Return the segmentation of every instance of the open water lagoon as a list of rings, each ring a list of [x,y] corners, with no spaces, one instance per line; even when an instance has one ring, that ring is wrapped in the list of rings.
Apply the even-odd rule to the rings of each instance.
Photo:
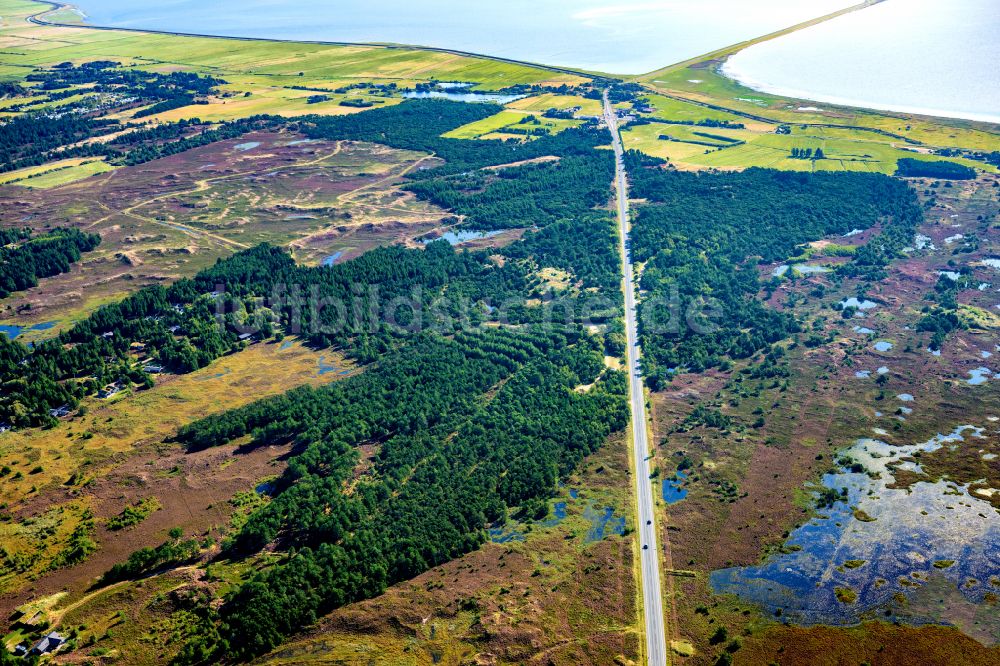
[[[722,68],[723,73],[752,88],[774,94],[829,103],[1000,123],[1000,3],[995,0],[886,0],[878,4],[748,48],[729,58]]]
[[[619,2],[608,0],[507,0],[503,2],[461,2],[457,0],[248,0],[145,0],[80,0],[79,5],[91,24],[203,34],[303,40],[398,43],[446,48],[553,65],[614,73],[643,73],[798,23],[855,4],[850,0],[642,0]]]

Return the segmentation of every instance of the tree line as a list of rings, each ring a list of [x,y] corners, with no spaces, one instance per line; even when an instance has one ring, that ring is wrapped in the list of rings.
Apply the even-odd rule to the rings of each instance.
[[[896,176],[919,177],[958,180],[970,180],[976,178],[976,172],[973,168],[953,162],[940,160],[921,160],[913,158],[902,158],[897,161]]]

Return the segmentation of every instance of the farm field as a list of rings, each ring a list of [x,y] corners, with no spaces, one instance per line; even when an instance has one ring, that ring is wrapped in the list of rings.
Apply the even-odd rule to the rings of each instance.
[[[347,98],[373,99],[354,90],[339,94],[326,92],[361,81],[409,87],[432,79],[469,82],[490,90],[516,85],[563,85],[583,81],[582,77],[481,58],[403,48],[336,46],[243,40],[238,50],[231,47],[233,40],[39,26],[24,23],[24,17],[38,12],[40,5],[20,0],[3,0],[0,45],[0,81],[18,80],[36,67],[53,65],[61,62],[103,58],[154,71],[188,71],[225,78],[219,97],[204,105],[183,108],[157,115],[155,120],[170,121],[195,117],[216,121],[279,112],[283,115],[314,113],[341,114],[358,110],[337,104]],[[310,105],[306,100],[318,90],[330,96],[332,101]],[[392,99],[372,98],[381,103],[393,103]]]
[[[552,93],[542,93],[511,102],[506,105],[508,108],[522,111],[543,112],[551,108],[566,110],[579,108],[582,115],[596,116],[600,115],[601,111],[600,101],[575,95],[568,95]]]
[[[635,80],[653,92],[659,92],[694,103],[714,107],[716,111],[729,110],[775,123],[822,124],[869,129],[869,133],[887,132],[934,147],[952,146],[975,150],[994,150],[1000,137],[999,130],[991,124],[960,120],[931,118],[865,110],[783,98],[749,89],[718,73],[720,59],[710,59],[694,64],[669,68],[640,77]]]
[[[525,131],[541,131],[547,134],[553,134],[568,128],[579,126],[582,122],[574,119],[548,118],[538,115],[509,109],[505,109],[494,116],[460,127],[445,134],[445,138],[468,139],[488,139],[497,138],[497,134],[504,134],[505,129],[514,128]],[[507,132],[508,136],[515,140],[531,139],[513,132]]]
[[[703,166],[724,168],[755,166],[791,170],[863,171],[890,174],[895,172],[897,159],[906,158],[933,160],[933,156],[916,154],[910,151],[880,142],[857,137],[860,133],[849,130],[843,133],[830,128],[814,134],[808,130],[794,130],[788,135],[760,135],[748,137],[746,144],[694,157],[690,161]],[[821,149],[825,156],[822,160],[792,159],[790,153],[793,148],[804,149]],[[960,164],[972,165],[973,161],[957,159]]]
[[[758,167],[797,171],[856,171],[894,174],[898,159],[940,160],[928,148],[908,143],[901,139],[854,127],[838,127],[836,123],[817,125],[815,119],[802,118],[796,122],[783,117],[772,124],[655,94],[642,96],[642,111],[636,116],[649,124],[628,124],[622,133],[626,146],[668,160],[684,170],[708,168],[735,169]],[[813,150],[822,149],[825,157],[821,160],[791,158],[792,148]],[[995,173],[995,166],[959,157],[948,157],[949,160]],[[727,144],[717,136],[727,136],[743,143],[719,149]],[[715,123],[743,125],[742,129],[714,126]],[[662,134],[674,137],[675,142],[658,139]],[[784,133],[776,133],[781,126]]]
[[[111,170],[111,166],[100,160],[81,158],[71,158],[44,165],[17,170],[0,175],[0,185],[15,184],[24,187],[46,189],[63,185]]]

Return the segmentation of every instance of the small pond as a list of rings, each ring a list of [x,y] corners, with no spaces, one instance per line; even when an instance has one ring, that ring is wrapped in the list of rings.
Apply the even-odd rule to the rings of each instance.
[[[686,473],[682,470],[678,470],[672,479],[666,479],[662,484],[662,497],[667,504],[672,504],[686,498],[688,490],[682,486],[687,477]]]
[[[403,98],[414,99],[420,99],[431,98],[470,103],[483,103],[506,104],[521,99],[525,95],[490,92],[478,92],[462,90],[472,84],[452,84],[448,90],[409,91],[402,94]]]
[[[860,300],[856,297],[851,297],[840,301],[841,308],[853,308],[861,310],[866,310],[875,308],[879,305],[875,302],[870,300]]]
[[[985,367],[980,367],[975,369],[967,371],[970,376],[966,381],[968,385],[981,385],[986,383],[993,376],[993,372],[989,369]]]
[[[45,331],[52,328],[59,322],[55,321],[50,321],[24,327],[15,325],[5,324],[0,325],[0,332],[6,335],[8,339],[12,340],[27,332]]]
[[[451,244],[454,245],[469,241],[490,238],[503,233],[503,230],[482,231],[459,230],[457,231],[448,231],[437,237],[423,239],[422,243],[426,245],[439,240],[445,240]]]
[[[830,272],[830,268],[824,266],[807,264],[794,265],[793,270],[798,273],[803,275],[825,273]]]
[[[318,359],[317,363],[318,367],[317,371],[317,375],[321,376],[331,372],[335,372],[341,369],[337,366],[332,364],[325,363],[326,355],[321,355]]]

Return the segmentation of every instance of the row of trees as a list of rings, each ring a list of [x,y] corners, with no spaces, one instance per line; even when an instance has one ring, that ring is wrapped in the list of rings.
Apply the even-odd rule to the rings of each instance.
[[[825,155],[823,149],[818,146],[815,151],[811,148],[796,148],[791,149],[790,155],[792,159],[815,160],[825,159]]]
[[[190,72],[177,71],[165,73],[155,72],[134,68],[122,68],[119,63],[111,61],[91,61],[78,66],[68,63],[46,70],[29,74],[25,80],[39,83],[38,89],[42,91],[63,91],[67,95],[76,93],[79,86],[86,86],[86,93],[115,93],[136,103],[154,103],[152,108],[138,111],[134,117],[142,117],[193,103],[198,98],[202,98],[215,92],[217,85],[222,84],[223,80]]]
[[[38,113],[26,113],[0,124],[0,173],[43,164],[54,149],[115,130],[120,125],[115,121],[72,114],[56,117]]]
[[[23,94],[40,93],[28,103],[21,105],[25,110],[39,101],[60,99],[80,93],[114,93],[133,103],[153,103],[151,108],[136,113],[137,118],[193,103],[211,93],[222,80],[187,72],[156,73],[133,68],[121,68],[113,61],[94,61],[76,66],[69,62],[29,74],[25,80],[37,83],[36,89],[20,88]],[[94,117],[87,107],[67,108],[56,111],[28,111],[0,125],[0,172],[43,164],[51,158],[115,154],[107,145],[99,143],[85,143],[68,150],[57,150],[92,137],[108,134],[122,128],[116,120]],[[134,160],[125,163],[136,164],[142,162]]]

